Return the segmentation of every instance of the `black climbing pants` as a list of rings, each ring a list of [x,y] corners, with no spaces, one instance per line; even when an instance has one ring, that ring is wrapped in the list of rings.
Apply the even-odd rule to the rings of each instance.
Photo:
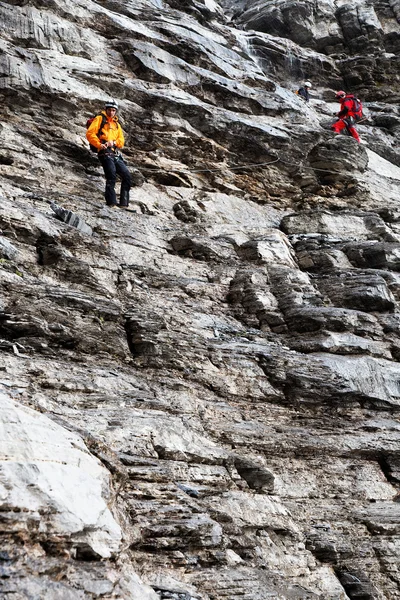
[[[98,157],[102,165],[106,179],[105,196],[106,203],[109,207],[117,204],[115,188],[117,174],[121,179],[120,201],[119,206],[129,206],[129,193],[132,183],[130,173],[121,155],[118,155],[113,152],[100,151]]]

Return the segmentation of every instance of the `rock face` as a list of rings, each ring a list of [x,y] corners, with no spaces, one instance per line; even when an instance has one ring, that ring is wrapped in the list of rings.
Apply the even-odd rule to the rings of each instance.
[[[1,512],[0,597],[9,600],[269,600],[395,600],[400,598],[400,421],[400,278],[400,163],[399,62],[400,8],[396,3],[337,3],[189,0],[23,1],[0,2],[0,89],[2,108],[0,163],[0,350],[0,508]],[[103,170],[85,141],[85,122],[109,98],[117,98],[128,143],[123,154],[134,179],[130,212],[105,207]],[[328,129],[336,110],[333,90],[349,86],[362,97],[367,118],[358,128],[365,145]],[[313,80],[312,98],[307,105],[294,93],[304,76]]]
[[[399,14],[399,5],[395,2],[384,3],[378,2],[366,3],[358,1],[351,5],[343,2],[309,2],[294,0],[281,0],[271,3],[260,0],[245,0],[235,4],[229,0],[222,0],[227,10],[233,13],[235,21],[249,31],[254,46],[261,61],[267,63],[280,63],[281,59],[269,61],[273,43],[275,54],[285,54],[285,45],[282,39],[289,40],[294,44],[286,44],[286,52],[290,60],[286,61],[286,69],[280,72],[283,77],[317,77],[319,81],[334,82],[334,77],[342,77],[347,87],[355,88],[368,96],[372,100],[384,99],[398,94],[396,68],[397,59],[400,46],[400,34],[398,26]],[[310,62],[310,54],[305,53],[306,48],[312,50],[320,55],[320,65],[316,55]],[[275,43],[276,38],[281,38],[280,42]]]

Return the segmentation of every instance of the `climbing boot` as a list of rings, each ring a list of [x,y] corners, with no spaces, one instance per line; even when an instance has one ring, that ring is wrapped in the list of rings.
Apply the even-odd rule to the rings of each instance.
[[[119,206],[122,208],[127,208],[129,204],[129,190],[123,189],[121,189]]]

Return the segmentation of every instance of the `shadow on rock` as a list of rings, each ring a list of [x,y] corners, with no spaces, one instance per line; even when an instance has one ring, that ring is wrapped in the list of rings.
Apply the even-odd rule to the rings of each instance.
[[[331,139],[325,140],[315,146],[310,152],[308,157],[310,165],[314,170],[319,181],[325,185],[330,185],[340,183],[356,183],[358,174],[366,170],[368,163],[368,156],[366,150],[357,142],[353,139],[349,137],[339,135]]]

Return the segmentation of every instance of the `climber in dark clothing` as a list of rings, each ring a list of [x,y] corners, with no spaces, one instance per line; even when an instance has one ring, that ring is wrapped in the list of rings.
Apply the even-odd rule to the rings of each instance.
[[[123,147],[125,142],[123,132],[116,115],[118,108],[118,104],[114,101],[110,101],[105,104],[105,110],[95,118],[89,127],[86,136],[90,144],[96,148],[98,152],[98,157],[102,165],[106,179],[105,197],[107,206],[112,207],[116,207],[127,208],[129,204],[129,192],[132,185],[131,175],[119,151]],[[118,174],[121,179],[120,201],[118,205],[115,190],[116,178]],[[102,128],[101,125],[105,116],[105,122]]]
[[[303,86],[298,89],[296,93],[300,96],[308,103],[310,98],[309,90],[312,86],[312,85],[309,81],[305,81],[307,82],[304,82]]]

